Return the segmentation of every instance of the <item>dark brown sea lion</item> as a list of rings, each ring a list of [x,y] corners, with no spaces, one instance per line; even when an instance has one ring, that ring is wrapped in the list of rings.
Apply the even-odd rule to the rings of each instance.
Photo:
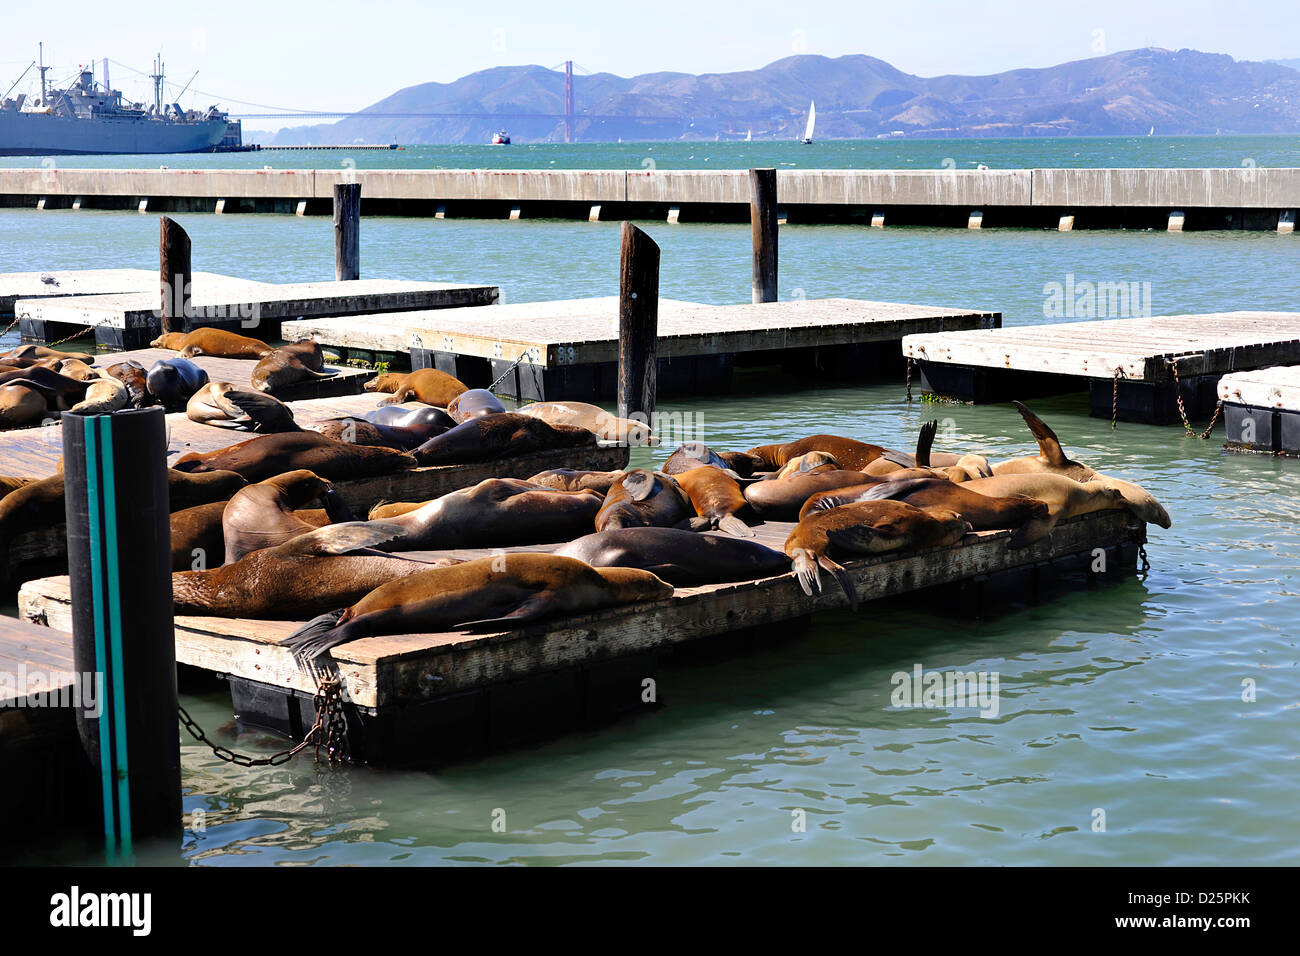
[[[308,424],[308,429],[340,441],[393,448],[405,451],[416,448],[428,440],[448,430],[439,424],[401,426],[376,423],[363,418],[345,417]]]
[[[0,372],[0,386],[16,383],[22,383],[28,388],[40,392],[44,397],[48,408],[54,410],[66,410],[84,399],[88,383],[64,376],[50,369],[37,366],[5,372]]]
[[[459,395],[469,388],[454,377],[436,369],[428,368],[407,373],[383,373],[363,384],[365,391],[393,393],[390,397],[381,401],[381,405],[399,404],[412,399],[444,408]]]
[[[443,550],[474,547],[501,547],[520,544],[535,544],[567,540],[590,530],[601,506],[602,495],[591,491],[571,493],[541,488],[519,479],[489,478],[472,487],[446,494],[404,514],[386,516],[385,522],[407,529],[391,546],[394,550]]]
[[[306,469],[330,481],[342,481],[401,471],[416,466],[415,458],[392,449],[339,442],[308,431],[261,436],[206,453],[190,453],[180,457],[172,466],[179,471],[193,473],[216,471],[233,471],[254,482],[297,469]]]
[[[373,551],[373,546],[387,540],[402,530],[382,522],[354,522],[327,526],[295,538],[279,546],[250,552],[241,561],[214,569],[176,573],[172,577],[174,609],[177,614],[206,614],[243,618],[294,619],[317,613],[323,607],[334,607],[355,602],[380,585],[421,570],[454,562],[452,558],[431,562]]]
[[[68,358],[76,358],[88,364],[92,364],[96,357],[89,353],[69,352],[34,344],[26,344],[15,347],[0,355],[0,359],[41,360],[53,358],[61,361]]]
[[[1171,527],[1171,519],[1167,511],[1148,491],[1137,484],[1110,477],[1067,457],[1054,431],[1026,406],[1019,402],[1014,403],[1039,444],[1039,456],[1018,458],[1000,462],[992,466],[992,473],[998,476],[1016,474],[1049,473],[1060,475],[1082,482],[1096,481],[1120,491],[1134,513],[1146,521],[1167,529]]]
[[[705,465],[710,465],[723,470],[729,470],[730,466],[721,456],[714,452],[704,442],[688,442],[683,444],[671,454],[660,470],[663,474],[674,475]]]
[[[839,436],[818,434],[787,443],[754,447],[745,454],[761,459],[772,470],[779,469],[792,459],[809,452],[820,451],[833,455],[844,470],[861,471],[870,463],[883,455],[888,450],[883,447]]]
[[[468,389],[455,397],[447,404],[447,414],[458,424],[483,415],[505,412],[504,405],[487,389]]]
[[[203,570],[220,564],[224,550],[222,516],[227,504],[224,500],[175,511],[170,517],[171,535],[172,571]]]
[[[579,559],[595,567],[633,567],[649,571],[675,587],[691,587],[709,584],[762,579],[788,573],[790,565],[789,558],[780,552],[757,543],[724,535],[702,534],[675,528],[631,527],[609,530],[587,535],[557,549],[555,554]]]
[[[320,526],[294,513],[311,502],[319,500],[333,523],[354,521],[355,517],[329,483],[310,471],[300,469],[278,475],[240,489],[226,505],[222,519],[224,546],[224,563],[233,564],[246,554],[257,549],[277,546]]]
[[[909,548],[916,549],[948,546],[960,542],[968,527],[957,512],[937,510],[928,512],[909,504],[895,501],[870,501],[848,504],[825,511],[817,511],[800,520],[787,539],[784,549],[793,562],[793,569],[804,592],[810,596],[822,593],[818,567],[831,572],[836,577],[855,611],[857,607],[856,589],[848,572],[830,556],[831,552],[854,554],[876,554]]]
[[[1025,496],[1043,501],[1049,510],[1048,518],[1039,524],[1039,537],[1048,532],[1062,519],[1103,510],[1134,510],[1121,491],[1097,481],[1082,483],[1061,475],[1049,473],[1003,475],[963,482],[962,488],[979,494],[998,497]]]
[[[190,397],[208,382],[208,372],[186,359],[177,357],[173,359],[163,359],[154,363],[146,374],[147,390],[169,411],[183,411]]]
[[[324,364],[324,354],[320,344],[309,338],[295,342],[279,346],[278,350],[295,358],[309,369],[317,372],[322,371]]]
[[[716,453],[726,466],[743,478],[750,478],[764,472],[772,470],[772,466],[762,459],[746,452],[723,451]]]
[[[464,628],[511,628],[545,617],[576,614],[619,605],[661,600],[671,595],[673,587],[647,571],[620,567],[597,569],[573,558],[538,553],[513,553],[473,560],[451,567],[427,570],[380,587],[346,609],[317,617],[285,640],[303,667],[337,645],[371,635],[434,632]]]
[[[156,398],[147,389],[147,372],[141,364],[133,359],[109,366],[105,371],[108,375],[121,381],[127,388],[130,407],[138,408],[147,407],[157,403]]]
[[[29,387],[22,380],[0,385],[0,429],[31,427],[38,424],[52,413],[48,409],[45,395],[39,390]]]
[[[622,418],[593,404],[575,401],[536,402],[517,408],[518,413],[539,418],[553,425],[566,425],[584,428],[596,434],[599,439],[637,446],[656,445],[660,442],[651,433],[648,422]]]
[[[1050,530],[1049,509],[1046,502],[1025,496],[995,497],[978,493],[946,479],[926,478],[913,478],[851,487],[817,494],[808,499],[799,513],[800,521],[809,514],[860,501],[875,500],[892,500],[903,501],[927,511],[940,510],[960,513],[974,531],[1007,529],[1014,533],[1007,547],[1018,548],[1030,544],[1042,537]]]
[[[596,531],[632,527],[689,527],[690,520],[695,514],[689,497],[671,476],[642,469],[634,469],[626,473],[611,485],[595,521]]]
[[[174,337],[179,333],[167,333],[151,342],[151,347],[176,349],[181,357],[186,359],[199,355],[224,358],[260,358],[272,351],[272,347],[261,340],[214,327],[196,328],[182,335],[179,340]]]
[[[594,446],[597,440],[594,434],[585,429],[561,425],[553,426],[542,420],[514,413],[500,413],[487,415],[467,421],[433,438],[416,448],[413,453],[421,465],[465,463],[526,454],[544,449]]]
[[[603,494],[607,493],[611,485],[625,474],[624,470],[602,471],[559,469],[551,469],[534,475],[527,480],[533,483],[557,490],[567,491],[593,490]]]
[[[697,519],[691,522],[692,530],[715,528],[739,537],[751,537],[755,534],[738,514],[749,514],[752,510],[737,481],[728,471],[709,465],[704,465],[672,476],[687,495],[697,515]]]
[[[303,362],[300,356],[286,349],[281,348],[272,350],[259,360],[250,376],[251,384],[256,390],[273,393],[290,385],[305,381],[331,378],[337,373],[316,371]]]
[[[27,485],[32,484],[36,479],[26,477],[0,476],[0,501],[12,492]]]

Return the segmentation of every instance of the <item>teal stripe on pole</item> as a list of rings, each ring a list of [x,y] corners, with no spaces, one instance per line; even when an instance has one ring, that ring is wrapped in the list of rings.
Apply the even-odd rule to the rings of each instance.
[[[103,675],[107,644],[105,637],[103,581],[101,571],[102,560],[100,485],[98,462],[98,443],[93,427],[85,432],[85,464],[90,566],[93,607],[93,622],[95,673]],[[105,841],[108,846],[114,846],[118,839],[117,816],[115,812],[115,778],[111,748],[100,748],[99,763],[101,775]],[[112,740],[111,718],[112,708],[101,698],[98,722],[99,740]]]

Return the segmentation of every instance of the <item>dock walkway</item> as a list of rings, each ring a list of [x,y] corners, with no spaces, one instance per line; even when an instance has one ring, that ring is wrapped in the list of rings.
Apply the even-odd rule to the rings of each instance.
[[[1218,395],[1224,404],[1224,414],[1227,437],[1225,447],[1237,451],[1255,451],[1290,457],[1300,457],[1300,365],[1273,367],[1224,375],[1218,382]]]
[[[1119,420],[1165,424],[1179,422],[1178,396],[1193,420],[1210,416],[1218,400],[1218,378],[1230,372],[1300,361],[1300,312],[1234,311],[1230,312],[1060,323],[976,331],[909,335],[902,342],[903,355],[918,363],[926,390],[983,404],[1087,389],[1093,415],[1108,418],[1117,404]]]
[[[60,270],[0,274],[0,317],[13,317],[16,301],[59,297],[135,293],[157,294],[160,287],[159,271],[144,269],[97,269],[93,270]],[[227,283],[240,284],[247,281],[213,273],[199,272],[194,275],[193,285],[197,287],[220,287]]]

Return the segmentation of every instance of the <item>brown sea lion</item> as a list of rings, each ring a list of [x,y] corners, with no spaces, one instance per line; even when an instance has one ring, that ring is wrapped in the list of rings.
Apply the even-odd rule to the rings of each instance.
[[[322,607],[335,607],[355,602],[380,585],[421,570],[453,563],[455,559],[440,559],[432,562],[374,551],[372,547],[400,533],[401,529],[382,522],[353,522],[327,526],[302,535],[276,547],[253,551],[236,563],[209,570],[174,573],[172,578],[174,613],[246,618],[294,619],[317,613]]]
[[[332,378],[337,373],[316,371],[303,362],[299,356],[285,349],[274,349],[259,360],[250,376],[252,387],[259,391],[273,393],[288,386],[305,381]]]
[[[301,430],[294,420],[292,409],[284,403],[270,394],[238,388],[227,382],[209,382],[190,398],[186,406],[186,415],[190,420],[219,427],[245,430],[268,434]]]
[[[687,495],[698,517],[690,523],[695,531],[714,528],[739,537],[751,537],[755,534],[738,514],[747,514],[753,512],[736,479],[726,471],[710,465],[705,465],[676,474],[672,477]]]
[[[19,380],[8,384],[0,385],[0,429],[29,427],[38,424],[50,414],[44,394]]]
[[[447,414],[458,424],[483,415],[505,412],[504,405],[487,389],[468,389],[451,400],[446,407]]]
[[[551,425],[542,420],[514,413],[498,413],[471,419],[427,441],[412,451],[421,465],[464,463],[525,454],[545,449],[593,446],[597,440],[594,434],[585,429],[561,425]]]
[[[170,333],[151,343],[153,347],[175,348],[180,352],[180,356],[187,359],[199,355],[223,358],[262,358],[273,350],[271,346],[261,340],[214,327],[202,327],[184,334],[179,341],[171,339],[174,344],[161,346],[156,343],[177,333]]]
[[[1060,520],[1097,511],[1133,509],[1120,490],[1096,481],[1082,483],[1061,475],[1049,473],[1031,473],[1003,475],[963,482],[962,487],[975,493],[997,497],[1024,496],[1040,500],[1048,506],[1048,517],[1038,525],[1037,537],[1049,532]]]
[[[567,425],[585,428],[597,435],[599,439],[630,445],[643,446],[657,445],[660,441],[653,436],[647,422],[622,418],[593,404],[575,401],[535,402],[517,409],[518,413],[539,418],[553,425]]]
[[[1014,533],[1007,547],[1018,548],[1031,544],[1046,534],[1050,527],[1048,505],[1040,500],[1023,496],[997,497],[979,494],[947,479],[929,478],[913,478],[851,487],[816,494],[809,498],[799,513],[800,521],[812,512],[829,509],[858,501],[877,500],[892,500],[903,501],[927,511],[941,510],[959,512],[974,531],[1007,529]]]
[[[725,470],[729,470],[729,464],[718,454],[714,452],[703,442],[685,442],[671,454],[660,470],[664,474],[675,475],[703,465],[709,465]]]
[[[317,372],[322,371],[324,364],[324,354],[320,344],[310,339],[304,339],[296,342],[278,346],[278,350],[294,357],[309,369]]]
[[[763,459],[745,452],[724,451],[716,453],[726,466],[743,478],[751,478],[761,473],[770,471],[772,467]]]
[[[448,374],[432,368],[425,368],[405,374],[392,372],[379,375],[363,384],[365,391],[393,393],[390,397],[381,401],[381,405],[399,404],[413,399],[428,404],[444,408],[459,395],[468,390],[468,386]]]
[[[595,567],[633,567],[649,571],[675,587],[692,587],[710,584],[762,579],[788,573],[790,565],[789,558],[780,552],[755,542],[724,535],[702,534],[675,528],[647,527],[629,527],[588,534],[557,549],[555,554],[579,559]]]
[[[0,359],[10,358],[24,360],[43,360],[52,358],[60,361],[69,358],[74,358],[91,365],[95,361],[95,355],[88,353],[70,352],[35,344],[25,344],[14,348],[0,355]]]
[[[224,550],[222,516],[227,505],[224,500],[175,511],[170,517],[171,537],[172,571],[203,570],[220,564]]]
[[[36,479],[26,477],[0,476],[0,501],[12,492],[29,484],[33,483]]]
[[[55,410],[66,410],[84,399],[87,383],[60,374],[50,369],[38,366],[31,367],[4,372],[0,372],[0,386],[19,382],[38,392],[44,397],[48,409]]]
[[[125,384],[117,379],[106,375],[97,376],[87,380],[87,387],[84,398],[72,407],[71,411],[83,414],[104,414],[114,412],[127,406],[129,402],[129,393]]]
[[[773,477],[776,481],[798,474],[815,474],[842,469],[839,462],[831,453],[820,451],[812,451],[788,460]]]
[[[830,556],[832,552],[854,554],[875,554],[906,549],[918,549],[949,546],[960,541],[967,530],[966,522],[955,512],[940,510],[928,512],[909,504],[895,501],[869,501],[848,504],[828,510],[815,512],[800,520],[787,539],[783,550],[793,561],[793,569],[804,592],[810,596],[822,593],[818,567],[831,572],[840,583],[854,610],[858,607],[856,589],[849,573]]]
[[[329,483],[308,470],[301,469],[281,474],[242,488],[232,496],[225,508],[222,520],[225,564],[232,564],[253,550],[276,546],[319,527],[319,523],[307,519],[294,513],[311,502],[319,500],[333,523],[354,521],[355,517]]]
[[[53,370],[66,377],[75,379],[79,381],[86,382],[100,377],[101,370],[94,367],[90,364],[74,358],[69,358],[58,362],[53,368]]]
[[[106,374],[122,382],[126,386],[128,393],[128,404],[135,408],[142,408],[156,403],[156,399],[149,393],[147,386],[147,373],[143,366],[135,360],[129,360],[108,366],[105,370]]]
[[[172,467],[179,471],[193,473],[216,471],[234,471],[249,481],[259,481],[287,471],[306,469],[330,481],[342,481],[406,470],[417,465],[412,456],[392,449],[339,442],[308,431],[261,436],[206,453],[190,453],[180,457]]]
[[[838,436],[819,434],[782,444],[768,445],[751,448],[746,454],[762,460],[770,470],[778,470],[792,459],[811,451],[820,451],[832,454],[844,470],[861,471],[871,462],[882,456],[888,450],[880,446]]]
[[[178,351],[183,348],[187,333],[181,332],[170,332],[162,334],[150,342],[150,347],[167,350]]]
[[[611,485],[625,474],[624,470],[602,471],[559,469],[551,469],[531,476],[527,481],[557,490],[568,491],[593,490],[603,494],[607,493]]]
[[[755,482],[744,489],[744,495],[756,512],[766,520],[795,520],[800,509],[811,496],[817,493],[873,482],[871,478],[856,470],[839,469],[807,474],[797,474],[781,479],[768,479]]]
[[[404,528],[407,532],[387,546],[397,550],[445,550],[475,547],[501,547],[520,544],[534,544],[567,540],[590,530],[601,506],[602,495],[591,491],[570,493],[541,488],[519,479],[489,478],[471,487],[440,496],[411,511],[386,515],[385,522]]]
[[[634,469],[627,472],[610,486],[600,510],[595,519],[595,527],[597,531],[619,528],[651,526],[660,527],[689,527],[690,519],[696,516],[689,497],[671,476],[642,469]]]
[[[1013,402],[1038,442],[1040,452],[1038,456],[1018,458],[999,462],[992,467],[992,473],[997,476],[1016,474],[1049,473],[1060,475],[1082,482],[1095,481],[1120,491],[1132,510],[1145,521],[1167,529],[1173,525],[1168,512],[1148,491],[1137,484],[1110,477],[1067,457],[1054,431],[1026,406],[1019,402]]]
[[[597,569],[573,558],[537,553],[514,553],[472,560],[452,567],[427,570],[380,587],[346,609],[317,617],[285,640],[303,667],[337,645],[371,635],[431,632],[464,628],[512,628],[542,618],[583,613],[613,606],[661,600],[672,595],[673,587],[647,571],[618,567]]]

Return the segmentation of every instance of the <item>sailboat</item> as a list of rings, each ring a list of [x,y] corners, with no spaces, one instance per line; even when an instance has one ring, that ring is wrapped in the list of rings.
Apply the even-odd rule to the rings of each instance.
[[[815,121],[815,102],[810,100],[810,106],[807,123],[804,135],[800,142],[803,144],[811,144],[813,141],[813,137]]]
[[[752,141],[752,126],[747,132],[747,134],[745,138],[745,142],[748,142]]]

